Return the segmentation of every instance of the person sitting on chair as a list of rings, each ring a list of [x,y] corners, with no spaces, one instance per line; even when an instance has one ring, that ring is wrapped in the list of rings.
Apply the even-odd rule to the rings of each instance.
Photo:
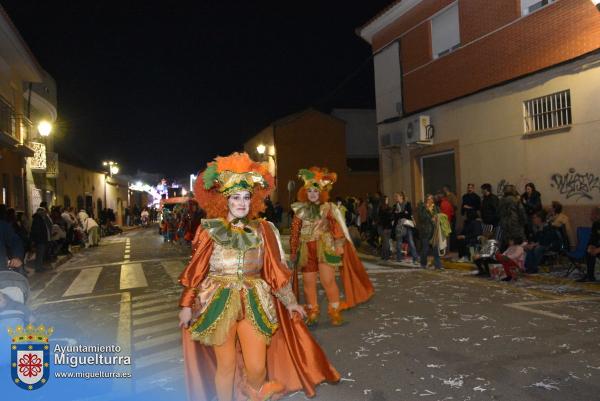
[[[596,282],[595,273],[595,266],[597,259],[600,259],[600,207],[593,207],[591,214],[592,226],[590,239],[588,243],[586,259],[587,267],[587,272],[586,276],[578,280],[578,282]]]
[[[526,252],[525,263],[525,269],[527,273],[538,273],[538,267],[547,251],[554,249],[559,248],[561,240],[557,233],[546,221],[547,215],[543,209],[534,214],[532,219],[533,227],[533,233],[530,242],[524,246]]]

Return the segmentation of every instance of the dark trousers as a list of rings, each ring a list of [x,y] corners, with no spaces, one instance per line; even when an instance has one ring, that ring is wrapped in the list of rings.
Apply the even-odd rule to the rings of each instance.
[[[35,270],[38,271],[43,270],[44,266],[43,267],[44,261],[45,261],[47,256],[46,255],[48,248],[48,244],[49,243],[46,242],[42,243],[36,243],[35,246],[36,253],[35,266]]]
[[[429,253],[431,247],[434,258],[434,266],[438,269],[442,267],[438,248],[433,246],[429,243],[429,239],[425,238],[421,238],[420,262],[421,267],[425,268],[427,265],[427,257]]]
[[[383,260],[387,260],[390,258],[391,254],[390,243],[391,233],[391,229],[385,229],[382,227],[378,227],[378,235],[380,236],[381,240],[381,257]]]
[[[534,248],[526,252],[525,264],[525,268],[527,273],[538,273],[538,267],[542,260],[547,249],[548,248],[543,246],[539,245]]]
[[[472,246],[472,244],[466,243],[468,242],[464,239],[456,239],[456,242],[458,250],[458,254],[459,258],[465,257],[468,258],[470,257],[470,253],[469,246]]]
[[[600,255],[596,255],[596,256],[588,254],[586,255],[587,273],[587,278],[590,279],[594,279],[595,281],[595,269],[596,259],[600,259]]]
[[[475,263],[480,273],[489,275],[490,274],[489,265],[490,261],[493,259],[486,257],[483,258],[475,259]]]

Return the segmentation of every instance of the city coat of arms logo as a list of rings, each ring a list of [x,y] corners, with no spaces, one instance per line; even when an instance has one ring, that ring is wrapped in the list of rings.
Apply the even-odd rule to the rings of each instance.
[[[47,328],[43,325],[35,326],[30,324],[25,327],[19,325],[14,328],[8,328],[8,333],[11,338],[11,374],[13,382],[18,386],[26,390],[35,390],[47,383],[50,375],[50,355],[48,338],[53,334],[53,328]]]

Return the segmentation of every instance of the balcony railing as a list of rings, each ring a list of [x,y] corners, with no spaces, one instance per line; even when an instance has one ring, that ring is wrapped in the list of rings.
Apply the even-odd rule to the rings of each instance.
[[[8,135],[12,137],[16,137],[16,122],[14,110],[12,106],[2,97],[0,95],[0,132]]]

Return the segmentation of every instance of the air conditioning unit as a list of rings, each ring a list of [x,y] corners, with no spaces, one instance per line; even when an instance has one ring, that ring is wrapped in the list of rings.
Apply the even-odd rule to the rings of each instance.
[[[400,147],[402,143],[402,132],[389,132],[381,134],[380,139],[380,144],[382,149],[387,149]]]
[[[434,131],[433,127],[430,123],[430,117],[426,115],[421,115],[417,117],[412,118],[406,123],[405,130],[405,136],[407,144],[433,144]]]

